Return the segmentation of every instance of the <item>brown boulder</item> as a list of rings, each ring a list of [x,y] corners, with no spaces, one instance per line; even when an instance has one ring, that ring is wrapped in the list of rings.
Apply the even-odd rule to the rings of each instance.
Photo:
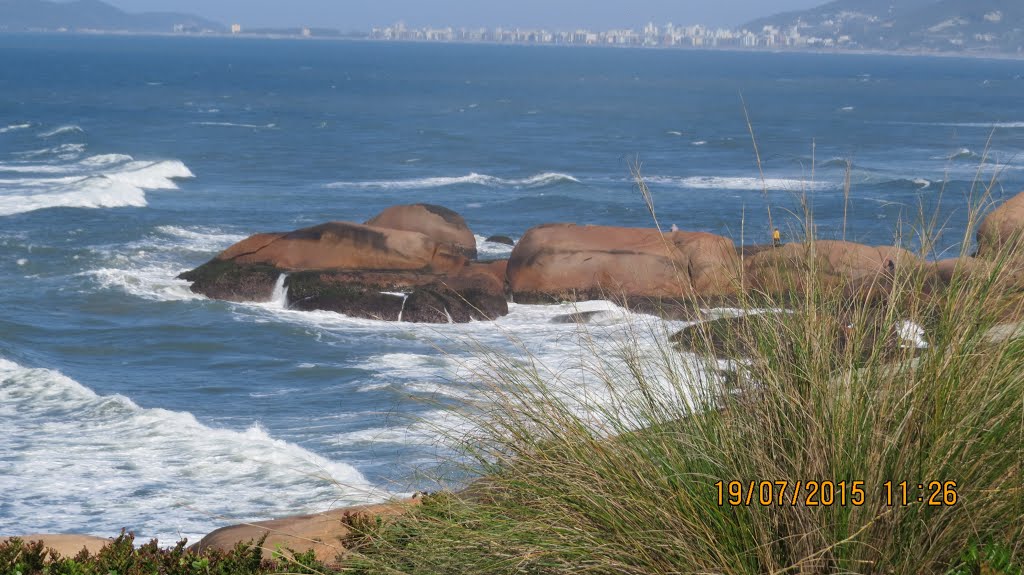
[[[970,277],[976,277],[979,273],[983,274],[988,273],[988,269],[989,265],[984,261],[969,257],[964,257],[960,258],[948,258],[935,262],[934,267],[937,275],[946,286],[951,283],[956,276],[962,279]]]
[[[91,554],[95,554],[111,542],[111,539],[79,534],[31,534],[16,537],[27,543],[42,541],[45,548],[54,549],[61,557],[74,557],[85,548]],[[1,544],[14,537],[0,537]]]
[[[713,234],[692,232],[661,233],[655,229],[550,224],[530,228],[514,248],[508,263],[507,276],[514,300],[523,303],[601,299],[609,297],[644,298],[674,298],[723,296],[734,292],[739,267],[733,241]]]
[[[1008,200],[990,213],[982,220],[977,233],[978,249],[977,256],[991,258],[996,256],[999,250],[1011,242],[1019,244],[1024,234],[1024,191]]]
[[[992,278],[998,288],[1018,291],[1024,288],[1024,262],[1016,258],[999,263],[981,258],[962,257],[941,260],[933,264],[936,274],[945,286],[951,284],[956,277],[960,280],[981,280],[986,281]]]
[[[817,283],[830,287],[840,287],[853,292],[872,290],[887,291],[895,274],[911,269],[922,270],[925,263],[907,250],[890,246],[872,246],[842,241],[819,240],[810,244],[798,243],[785,244],[777,248],[766,248],[755,251],[744,260],[745,286],[749,290],[775,295],[803,292]],[[808,278],[809,270],[815,270],[817,278]]]
[[[457,213],[441,206],[426,204],[413,204],[389,207],[378,215],[367,221],[365,225],[383,228],[419,232],[437,242],[451,247],[453,251],[473,260],[477,257],[476,239],[463,218]]]
[[[218,529],[209,534],[193,546],[193,550],[216,549],[229,552],[236,544],[257,541],[267,534],[263,547],[264,557],[269,559],[278,548],[291,550],[297,553],[313,550],[318,560],[327,563],[334,563],[336,558],[346,552],[343,543],[350,532],[351,522],[399,515],[420,502],[420,497],[400,502],[359,506],[334,510],[318,514],[304,515],[230,526]]]
[[[375,227],[341,222],[333,222],[287,233],[257,234],[230,247],[206,264],[178,276],[191,282],[191,291],[213,298],[234,301],[270,301],[277,281],[284,280],[286,306],[302,310],[327,310],[363,318],[417,322],[463,322],[475,319],[492,319],[507,314],[503,264],[469,262],[450,245],[439,243],[419,232]]]

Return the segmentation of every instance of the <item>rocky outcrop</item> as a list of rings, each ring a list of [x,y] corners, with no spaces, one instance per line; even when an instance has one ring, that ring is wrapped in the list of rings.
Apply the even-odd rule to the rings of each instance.
[[[850,242],[821,240],[809,244],[791,243],[775,248],[769,246],[747,252],[744,260],[745,288],[751,291],[775,295],[803,293],[809,288],[818,286],[839,288],[856,293],[874,292],[880,295],[887,292],[895,276],[911,270],[928,272],[925,262],[906,250],[890,246],[869,246]],[[814,269],[816,276],[810,277],[808,271]]]
[[[447,272],[461,268],[467,259],[450,245],[438,242],[419,232],[377,227],[346,222],[331,222],[282,234],[257,234],[229,248],[217,258],[247,265],[270,265],[286,271],[295,271],[316,269],[409,270],[429,270],[435,272]]]
[[[225,527],[213,531],[193,546],[194,550],[215,549],[228,552],[239,543],[254,542],[267,535],[262,547],[264,557],[269,559],[276,549],[290,549],[298,554],[313,550],[317,559],[325,563],[334,563],[337,557],[345,553],[344,541],[351,531],[350,526],[357,521],[374,521],[378,518],[400,515],[421,501],[419,497],[400,502],[359,506],[334,510],[323,513],[297,516]]]
[[[286,233],[257,234],[230,247],[209,262],[178,277],[192,282],[191,291],[213,298],[234,301],[269,301],[282,274],[287,274],[282,287],[286,289],[286,305],[297,309],[334,311],[355,317],[413,322],[465,322],[475,319],[493,319],[508,313],[501,262],[480,263],[467,260],[458,246],[434,240],[420,232],[340,222],[331,222]]]
[[[1002,248],[1012,242],[1014,248],[1019,248],[1024,234],[1024,192],[1021,192],[1001,205],[986,216],[982,221],[977,231],[978,257],[989,258],[995,257]]]
[[[85,548],[91,554],[95,554],[112,541],[111,539],[75,534],[31,534],[16,537],[27,543],[41,541],[44,547],[55,550],[61,557],[74,557]],[[0,537],[0,543],[5,542],[13,537]]]
[[[682,232],[661,233],[655,229],[549,224],[532,228],[519,240],[508,262],[507,276],[514,301],[522,303],[549,303],[555,301],[579,301],[591,299],[689,298],[708,298],[732,294],[737,284],[739,261],[732,241],[714,234]]]
[[[388,208],[373,218],[367,221],[366,225],[381,228],[410,231],[421,233],[438,243],[467,258],[474,260],[477,256],[476,238],[461,215],[445,207],[429,204],[396,205]]]

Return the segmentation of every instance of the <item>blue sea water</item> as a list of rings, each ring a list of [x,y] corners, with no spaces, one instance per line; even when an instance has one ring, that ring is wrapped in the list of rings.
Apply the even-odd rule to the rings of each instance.
[[[652,219],[630,177],[630,165],[640,162],[663,226],[720,233],[750,244],[766,241],[768,204],[784,231],[797,227],[802,197],[813,205],[819,236],[843,237],[845,167],[852,162],[846,238],[874,244],[893,243],[896,224],[916,225],[922,211],[952,231],[942,236],[935,257],[959,254],[969,199],[989,187],[997,200],[1024,188],[1024,62],[870,56],[212,39],[0,35],[0,358],[0,535],[51,531],[111,534],[124,527],[166,540],[199,536],[221,525],[384,498],[432,485],[443,450],[440,431],[465,427],[434,400],[460,400],[470,389],[459,381],[476,359],[466,340],[508,350],[517,339],[555,370],[580,349],[574,327],[549,323],[566,308],[517,305],[499,322],[435,326],[384,323],[282,309],[274,304],[230,304],[194,296],[176,276],[253,232],[291,229],[328,220],[364,221],[391,204],[422,202],[440,203],[461,213],[478,236],[485,257],[502,257],[509,249],[482,241],[490,233],[519,237],[532,225],[555,221],[648,227]],[[757,140],[762,178],[742,102]]]

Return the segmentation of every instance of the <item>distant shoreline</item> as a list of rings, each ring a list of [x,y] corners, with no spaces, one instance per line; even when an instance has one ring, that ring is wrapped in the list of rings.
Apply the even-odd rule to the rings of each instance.
[[[274,40],[355,42],[389,44],[446,45],[476,45],[539,48],[622,49],[691,52],[720,52],[762,54],[858,55],[865,56],[958,58],[977,60],[1024,61],[1024,53],[998,52],[960,52],[916,50],[834,49],[764,48],[747,48],[734,46],[720,47],[645,46],[600,44],[596,45],[543,43],[476,41],[385,40],[356,36],[302,36],[298,35],[245,33],[240,34],[220,33],[192,34],[135,31],[0,31],[0,36],[80,36],[148,37],[196,39]]]

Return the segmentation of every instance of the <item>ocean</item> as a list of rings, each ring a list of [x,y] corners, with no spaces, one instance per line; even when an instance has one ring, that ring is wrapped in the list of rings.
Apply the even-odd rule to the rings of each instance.
[[[660,50],[97,36],[1,35],[0,42],[0,377],[0,535],[72,531],[107,536],[123,528],[167,542],[200,536],[223,525],[373,501],[460,480],[444,437],[474,431],[444,407],[471,396],[477,345],[514,354],[522,344],[544,366],[572,383],[565,393],[587,393],[588,378],[567,371],[585,343],[576,326],[550,322],[574,307],[513,305],[505,319],[459,325],[396,324],[284,309],[278,304],[235,304],[196,297],[177,276],[252,233],[293,229],[329,220],[365,221],[389,205],[429,201],[460,212],[477,235],[482,258],[506,257],[511,248],[483,241],[491,233],[520,237],[529,227],[549,221],[649,227],[652,219],[629,173],[637,164],[651,189],[661,226],[723,234],[747,244],[768,242],[767,205],[786,236],[795,233],[804,200],[813,207],[818,236],[889,245],[902,225],[901,241],[913,248],[924,220],[946,228],[932,257],[956,256],[964,240],[969,200],[989,189],[997,201],[1024,189],[1024,62],[1011,60]],[[614,344],[631,315],[605,302],[586,302],[578,308],[612,310],[590,336]],[[851,188],[843,192],[848,162]]]

